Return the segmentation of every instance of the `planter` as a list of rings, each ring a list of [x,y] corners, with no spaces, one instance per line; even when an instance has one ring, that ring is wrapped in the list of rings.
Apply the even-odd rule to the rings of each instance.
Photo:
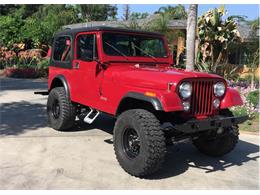
[[[7,77],[18,78],[31,78],[46,77],[48,74],[48,69],[43,69],[27,68],[20,68],[10,67],[12,68],[8,68],[4,69],[3,74],[3,75]]]

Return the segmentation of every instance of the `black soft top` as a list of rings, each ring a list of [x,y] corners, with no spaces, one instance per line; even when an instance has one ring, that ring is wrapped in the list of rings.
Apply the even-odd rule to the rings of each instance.
[[[164,36],[161,33],[145,31],[138,30],[134,30],[122,28],[118,28],[105,26],[98,26],[94,27],[84,27],[80,28],[66,29],[62,31],[56,33],[55,36],[68,35],[73,36],[73,37],[78,33],[82,32],[97,31],[105,31],[122,32],[137,33],[142,34],[158,36]]]

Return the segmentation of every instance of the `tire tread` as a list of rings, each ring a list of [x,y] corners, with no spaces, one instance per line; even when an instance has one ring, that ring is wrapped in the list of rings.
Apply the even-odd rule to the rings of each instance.
[[[53,126],[52,127],[57,130],[62,131],[67,130],[73,126],[75,118],[74,108],[71,102],[66,94],[65,89],[62,87],[58,87],[53,89],[52,89],[50,93],[50,96],[56,96],[56,94],[59,98],[61,110],[61,115],[62,115],[59,120],[60,120],[57,125]],[[51,123],[50,120],[51,120],[49,115],[48,120],[49,118],[49,123]]]
[[[131,170],[126,169],[124,162],[122,162],[118,156],[119,155],[117,150],[115,148],[115,151],[116,157],[121,167],[128,173],[133,176],[140,177],[142,177],[150,175],[157,171],[161,166],[164,160],[165,154],[166,152],[165,139],[163,131],[161,129],[159,120],[151,113],[145,110],[141,109],[132,109],[134,110],[130,110],[126,111],[120,115],[115,125],[115,129],[114,133],[115,133],[117,132],[117,128],[118,122],[127,116],[130,116],[134,118],[134,121],[137,121],[140,125],[141,123],[141,128],[144,132],[149,150],[145,155],[145,159],[146,159],[142,166],[144,168],[139,173],[135,173]]]

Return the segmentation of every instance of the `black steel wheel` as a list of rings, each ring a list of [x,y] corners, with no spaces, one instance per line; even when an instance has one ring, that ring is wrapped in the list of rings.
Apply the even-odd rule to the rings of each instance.
[[[52,113],[54,118],[57,119],[59,118],[60,114],[60,107],[59,102],[56,98],[53,102],[52,109]]]
[[[140,140],[139,136],[136,131],[132,128],[127,128],[124,130],[123,137],[123,143],[124,151],[129,158],[135,158],[139,155],[140,151]]]

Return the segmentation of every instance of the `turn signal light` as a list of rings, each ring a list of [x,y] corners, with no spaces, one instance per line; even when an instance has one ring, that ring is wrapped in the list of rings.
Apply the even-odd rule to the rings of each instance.
[[[220,104],[220,100],[219,99],[215,99],[213,102],[213,104],[216,109],[219,108]]]
[[[190,103],[188,102],[183,102],[183,105],[184,111],[189,111],[190,107]]]
[[[151,97],[156,97],[156,93],[152,92],[145,92],[145,95]]]

